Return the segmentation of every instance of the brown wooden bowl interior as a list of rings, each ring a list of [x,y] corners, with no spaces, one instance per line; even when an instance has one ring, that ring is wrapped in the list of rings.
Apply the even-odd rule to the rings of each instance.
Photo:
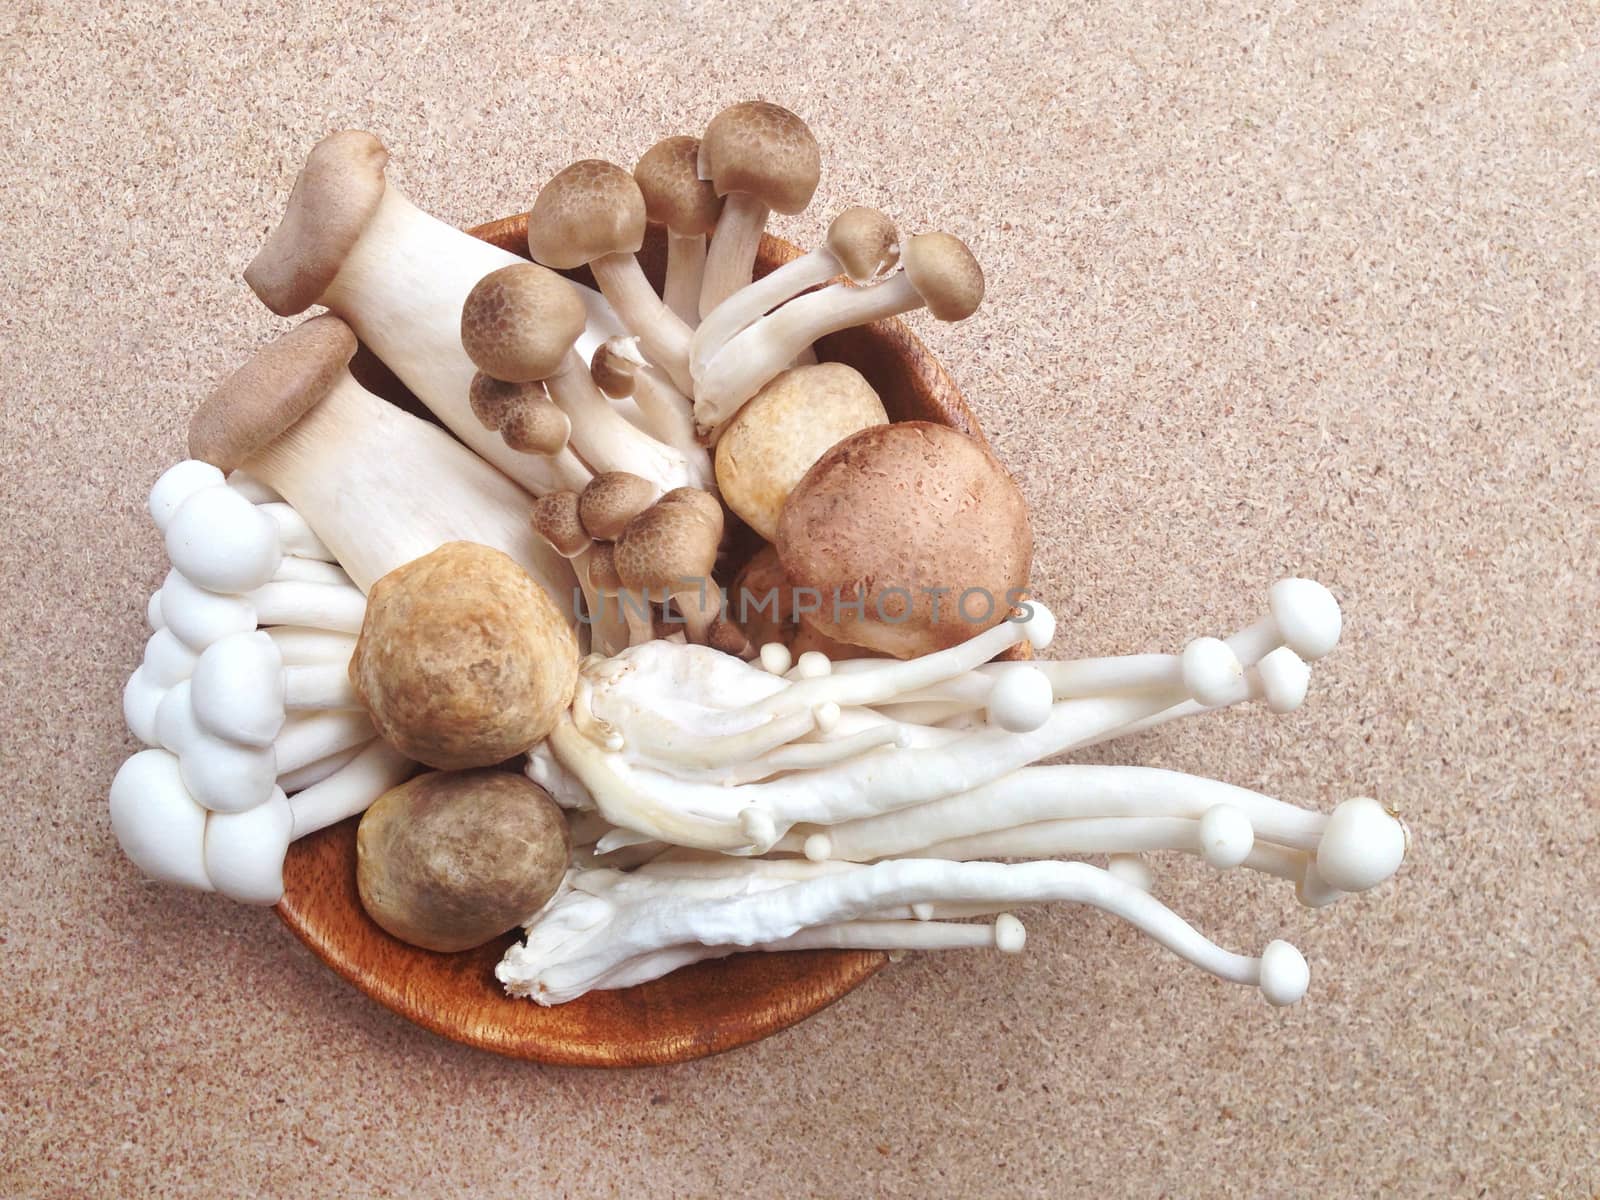
[[[628,989],[593,992],[567,1004],[549,1008],[504,995],[492,974],[514,934],[471,952],[447,955],[425,951],[395,940],[369,919],[358,898],[355,879],[355,818],[294,843],[284,866],[285,896],[276,909],[283,921],[329,966],[379,1003],[437,1034],[496,1053],[553,1064],[614,1067],[661,1065],[692,1060],[759,1040],[804,1019],[849,992],[883,965],[887,957],[879,952],[831,951],[741,954],[693,965],[655,981]],[[982,432],[949,376],[917,338],[896,319],[827,336],[817,346],[818,357],[853,365],[877,389],[892,420],[922,420],[947,425],[982,441]],[[354,368],[366,386],[414,412],[421,408],[401,383],[367,355]],[[481,225],[470,233],[526,258],[526,214]],[[757,275],[765,274],[802,253],[791,243],[766,236],[758,258]],[[666,258],[663,231],[652,226],[640,259],[658,289]],[[592,284],[584,271],[568,274]]]

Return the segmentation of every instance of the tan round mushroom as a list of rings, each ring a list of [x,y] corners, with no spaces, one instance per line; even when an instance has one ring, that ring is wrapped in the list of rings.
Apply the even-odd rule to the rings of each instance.
[[[404,942],[438,952],[456,952],[478,946],[537,914],[559,887],[571,854],[570,834],[564,815],[547,792],[520,774],[491,770],[425,773],[383,794],[363,815],[357,836],[357,886],[364,909],[383,929]]]
[[[768,542],[776,538],[780,511],[788,494],[823,453],[849,435],[870,426],[887,424],[888,418],[878,395],[859,372],[842,363],[822,363],[788,369],[764,386],[726,426],[716,448],[715,461],[718,486],[725,503]]]
[[[477,543],[451,542],[387,574],[373,585],[359,639],[350,663],[350,678],[381,735],[410,758],[441,770],[493,765],[524,751],[547,735],[570,703],[577,679],[578,643],[552,598],[506,555]]]
[[[820,148],[808,126],[793,111],[762,101],[747,101],[732,105],[714,116],[701,139],[697,169],[700,177],[712,181],[716,194],[724,198],[724,210],[709,247],[699,310],[703,317],[735,291],[750,283],[756,253],[771,210],[790,215],[802,212],[810,202],[821,176]]]
[[[804,615],[804,623],[831,638],[906,659],[953,646],[1005,619],[1027,588],[1033,544],[1025,503],[1012,477],[982,444],[954,430],[925,422],[905,422],[867,428],[840,442],[821,457],[791,493],[781,513],[776,544],[785,575],[797,587],[814,588],[823,596],[819,612]]]
[[[722,507],[709,493],[686,488],[670,492],[630,521],[615,544],[615,568],[628,591],[652,601],[671,600],[678,606],[690,641],[704,645],[711,624],[721,610],[721,598],[713,573],[724,527]]]
[[[589,265],[596,282],[624,326],[639,337],[646,354],[666,371],[680,390],[688,391],[692,385],[688,372],[688,347],[692,331],[658,296],[639,265],[636,254],[642,245],[646,226],[646,202],[632,174],[617,165],[596,158],[575,162],[554,176],[538,194],[528,218],[528,246],[534,261],[563,271]]]
[[[663,300],[674,313],[691,325],[699,320],[698,306],[705,261],[706,238],[714,229],[724,205],[711,183],[698,176],[699,138],[674,135],[655,144],[640,159],[633,174],[644,200],[648,219],[665,227],[667,235],[667,256]]]
[[[554,272],[533,263],[518,263],[484,275],[467,296],[460,319],[462,346],[480,371],[501,381],[517,383],[542,380],[554,373],[586,327],[586,308],[570,283]]]
[[[616,471],[598,474],[583,491],[578,501],[578,510],[583,527],[590,537],[603,541],[614,541],[619,537],[628,522],[653,503],[658,495],[655,487],[647,480],[627,472]]]

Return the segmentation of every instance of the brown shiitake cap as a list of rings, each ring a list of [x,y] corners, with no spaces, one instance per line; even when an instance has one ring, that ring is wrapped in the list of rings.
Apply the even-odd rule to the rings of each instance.
[[[898,232],[894,222],[879,210],[857,206],[843,210],[829,226],[826,237],[827,247],[840,262],[849,277],[856,282],[864,282],[893,268],[899,260]]]
[[[623,586],[621,579],[616,570],[613,544],[609,542],[591,542],[587,567],[591,584],[597,591],[610,593],[621,590]]]
[[[760,101],[746,101],[725,108],[711,120],[700,143],[697,173],[712,182],[719,197],[734,192],[749,193],[777,213],[798,214],[808,205],[820,179],[820,149],[812,132],[798,116],[783,107]]]
[[[541,391],[525,395],[509,403],[503,411],[499,431],[506,444],[517,452],[549,456],[557,454],[568,444],[571,428],[570,419],[546,394]],[[530,385],[508,385],[525,388]]]
[[[634,171],[634,178],[643,197],[648,220],[664,225],[674,233],[685,236],[705,235],[712,232],[722,209],[722,201],[711,182],[700,179],[697,169],[700,139],[688,136],[674,136],[660,141],[642,156]]]
[[[586,486],[580,497],[580,511],[582,523],[590,536],[602,541],[611,541],[617,538],[629,521],[649,506],[657,495],[655,485],[643,478],[628,472],[615,471],[597,474]]]
[[[473,287],[463,306],[460,323],[461,342],[467,355],[484,374],[510,382],[541,380],[555,373],[586,327],[586,309],[572,284],[554,272],[532,263],[516,263],[487,274]]]
[[[280,316],[295,315],[315,303],[336,276],[349,252],[364,231],[383,196],[388,152],[378,138],[364,131],[344,130],[328,135],[312,149],[293,186],[282,221],[242,274],[248,286],[269,309]]]
[[[645,362],[636,349],[636,339],[629,337],[613,337],[597,348],[591,361],[591,377],[596,386],[608,397],[618,399],[631,396],[635,389],[636,369]]]
[[[554,176],[538,194],[528,218],[528,243],[531,256],[538,262],[559,270],[574,269],[611,254],[636,252],[642,247],[646,224],[645,200],[630,172],[604,160],[588,159],[575,162]]]
[[[615,544],[615,566],[627,588],[658,598],[705,580],[708,590],[721,536],[721,522],[708,520],[705,510],[697,502],[668,502],[664,499],[632,518]]]
[[[939,320],[956,321],[970,316],[982,301],[985,288],[982,270],[969,249],[961,239],[945,232],[931,232],[911,236],[902,248],[902,260],[907,278],[922,298],[930,314]]]
[[[283,433],[325,398],[345,370],[358,345],[354,334],[342,320],[325,313],[298,326],[269,344],[219,385],[192,416],[188,431],[188,457],[210,463],[225,472],[234,470]]]
[[[535,500],[530,517],[535,532],[563,556],[570,559],[581,553],[593,544],[579,517],[579,499],[576,492],[565,491],[548,494]]]

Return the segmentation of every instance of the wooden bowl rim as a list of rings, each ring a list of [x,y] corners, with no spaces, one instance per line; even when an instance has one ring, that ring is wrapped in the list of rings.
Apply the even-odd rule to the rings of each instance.
[[[711,1028],[608,1041],[558,1035],[559,1020],[552,1015],[531,1023],[511,1019],[532,1009],[555,1015],[589,998],[541,1010],[529,1000],[501,996],[508,1020],[464,1022],[452,1017],[444,990],[415,977],[422,970],[437,984],[455,979],[448,966],[427,966],[429,959],[445,963],[483,954],[433,955],[417,950],[411,969],[375,971],[358,945],[337,936],[341,925],[325,918],[340,904],[356,908],[375,940],[389,937],[364,914],[354,890],[353,847],[357,817],[291,846],[287,877],[319,850],[349,842],[350,883],[342,900],[330,893],[322,904],[289,888],[275,910],[286,926],[331,969],[379,1004],[440,1036],[501,1055],[553,1065],[615,1068],[669,1065],[693,1060],[759,1041],[801,1021],[840,999],[884,966],[887,954],[858,951],[810,951],[779,954],[751,953],[700,963],[663,979],[692,972],[713,978],[732,974],[731,966],[744,959],[740,973],[760,977],[791,976]],[[874,324],[873,334],[901,344],[916,364],[914,387],[947,410],[945,423],[983,441],[983,433],[951,377],[902,321],[892,319]],[[471,235],[526,257],[526,212],[469,228]],[[770,235],[763,236],[760,259],[767,271],[801,255],[800,247]],[[638,997],[664,983],[660,981],[604,995],[614,1001]]]

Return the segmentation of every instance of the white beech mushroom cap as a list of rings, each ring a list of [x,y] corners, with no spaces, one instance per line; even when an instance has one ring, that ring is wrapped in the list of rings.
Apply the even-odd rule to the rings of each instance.
[[[244,811],[211,814],[206,823],[204,839],[204,866],[214,888],[222,894],[242,903],[272,905],[282,898],[284,887],[282,873],[285,856],[292,838],[294,821],[292,809],[282,791],[275,788],[266,801]]]
[[[191,702],[197,724],[217,737],[254,747],[270,747],[282,728],[286,716],[284,663],[276,643],[266,632],[260,630],[226,637],[208,647],[199,657],[191,678]]]
[[[1192,640],[1183,650],[1179,661],[1185,690],[1199,703],[1209,706],[1223,704],[1236,693],[1244,674],[1244,668],[1234,651],[1221,640],[1213,637],[1203,637]]]
[[[1275,583],[1269,591],[1269,607],[1283,642],[1302,659],[1312,661],[1326,655],[1337,645],[1342,629],[1342,617],[1336,600],[1325,586],[1313,580],[1301,578],[1286,578]]]
[[[1311,671],[1307,663],[1287,645],[1266,655],[1256,667],[1269,710],[1275,714],[1286,714],[1299,708],[1307,695]]]
[[[225,478],[221,470],[211,464],[193,459],[187,459],[177,463],[162,474],[153,486],[149,495],[148,506],[150,514],[159,531],[164,534],[174,513],[194,493],[203,489],[225,485]]]
[[[169,521],[164,540],[173,567],[196,584],[211,591],[227,593],[246,592],[269,582],[283,559],[276,523],[256,506],[229,487],[221,486],[198,489],[179,505]]]
[[[157,880],[208,891],[213,889],[204,863],[204,838],[208,812],[189,795],[180,775],[178,759],[164,749],[148,749],[132,755],[120,767],[111,783],[109,803],[112,828],[124,853],[143,873]]]
[[[212,735],[198,723],[194,714],[190,681],[186,680],[170,688],[157,709],[155,732],[160,745],[177,755],[184,785],[197,803],[215,812],[237,811],[255,806],[270,796],[277,776],[277,758],[273,748],[245,746]]]
[[[1217,804],[1206,810],[1199,822],[1200,851],[1203,858],[1212,866],[1220,870],[1238,866],[1247,858],[1254,844],[1254,831],[1248,816],[1238,807],[1227,804]]]
[[[1388,879],[1397,871],[1406,854],[1407,836],[1404,825],[1377,800],[1367,797],[1355,797],[1342,802],[1332,812],[1317,848],[1315,861],[1318,874],[1325,883],[1341,891],[1356,892],[1367,890]]]
[[[1053,688],[1047,676],[1036,668],[1021,667],[1000,674],[987,699],[987,713],[990,723],[1012,732],[1027,732],[1038,728],[1049,718],[1054,702]]]
[[[1260,961],[1260,989],[1267,1002],[1276,1007],[1292,1006],[1304,997],[1309,984],[1309,967],[1300,951],[1286,941],[1274,940],[1264,948]]]

